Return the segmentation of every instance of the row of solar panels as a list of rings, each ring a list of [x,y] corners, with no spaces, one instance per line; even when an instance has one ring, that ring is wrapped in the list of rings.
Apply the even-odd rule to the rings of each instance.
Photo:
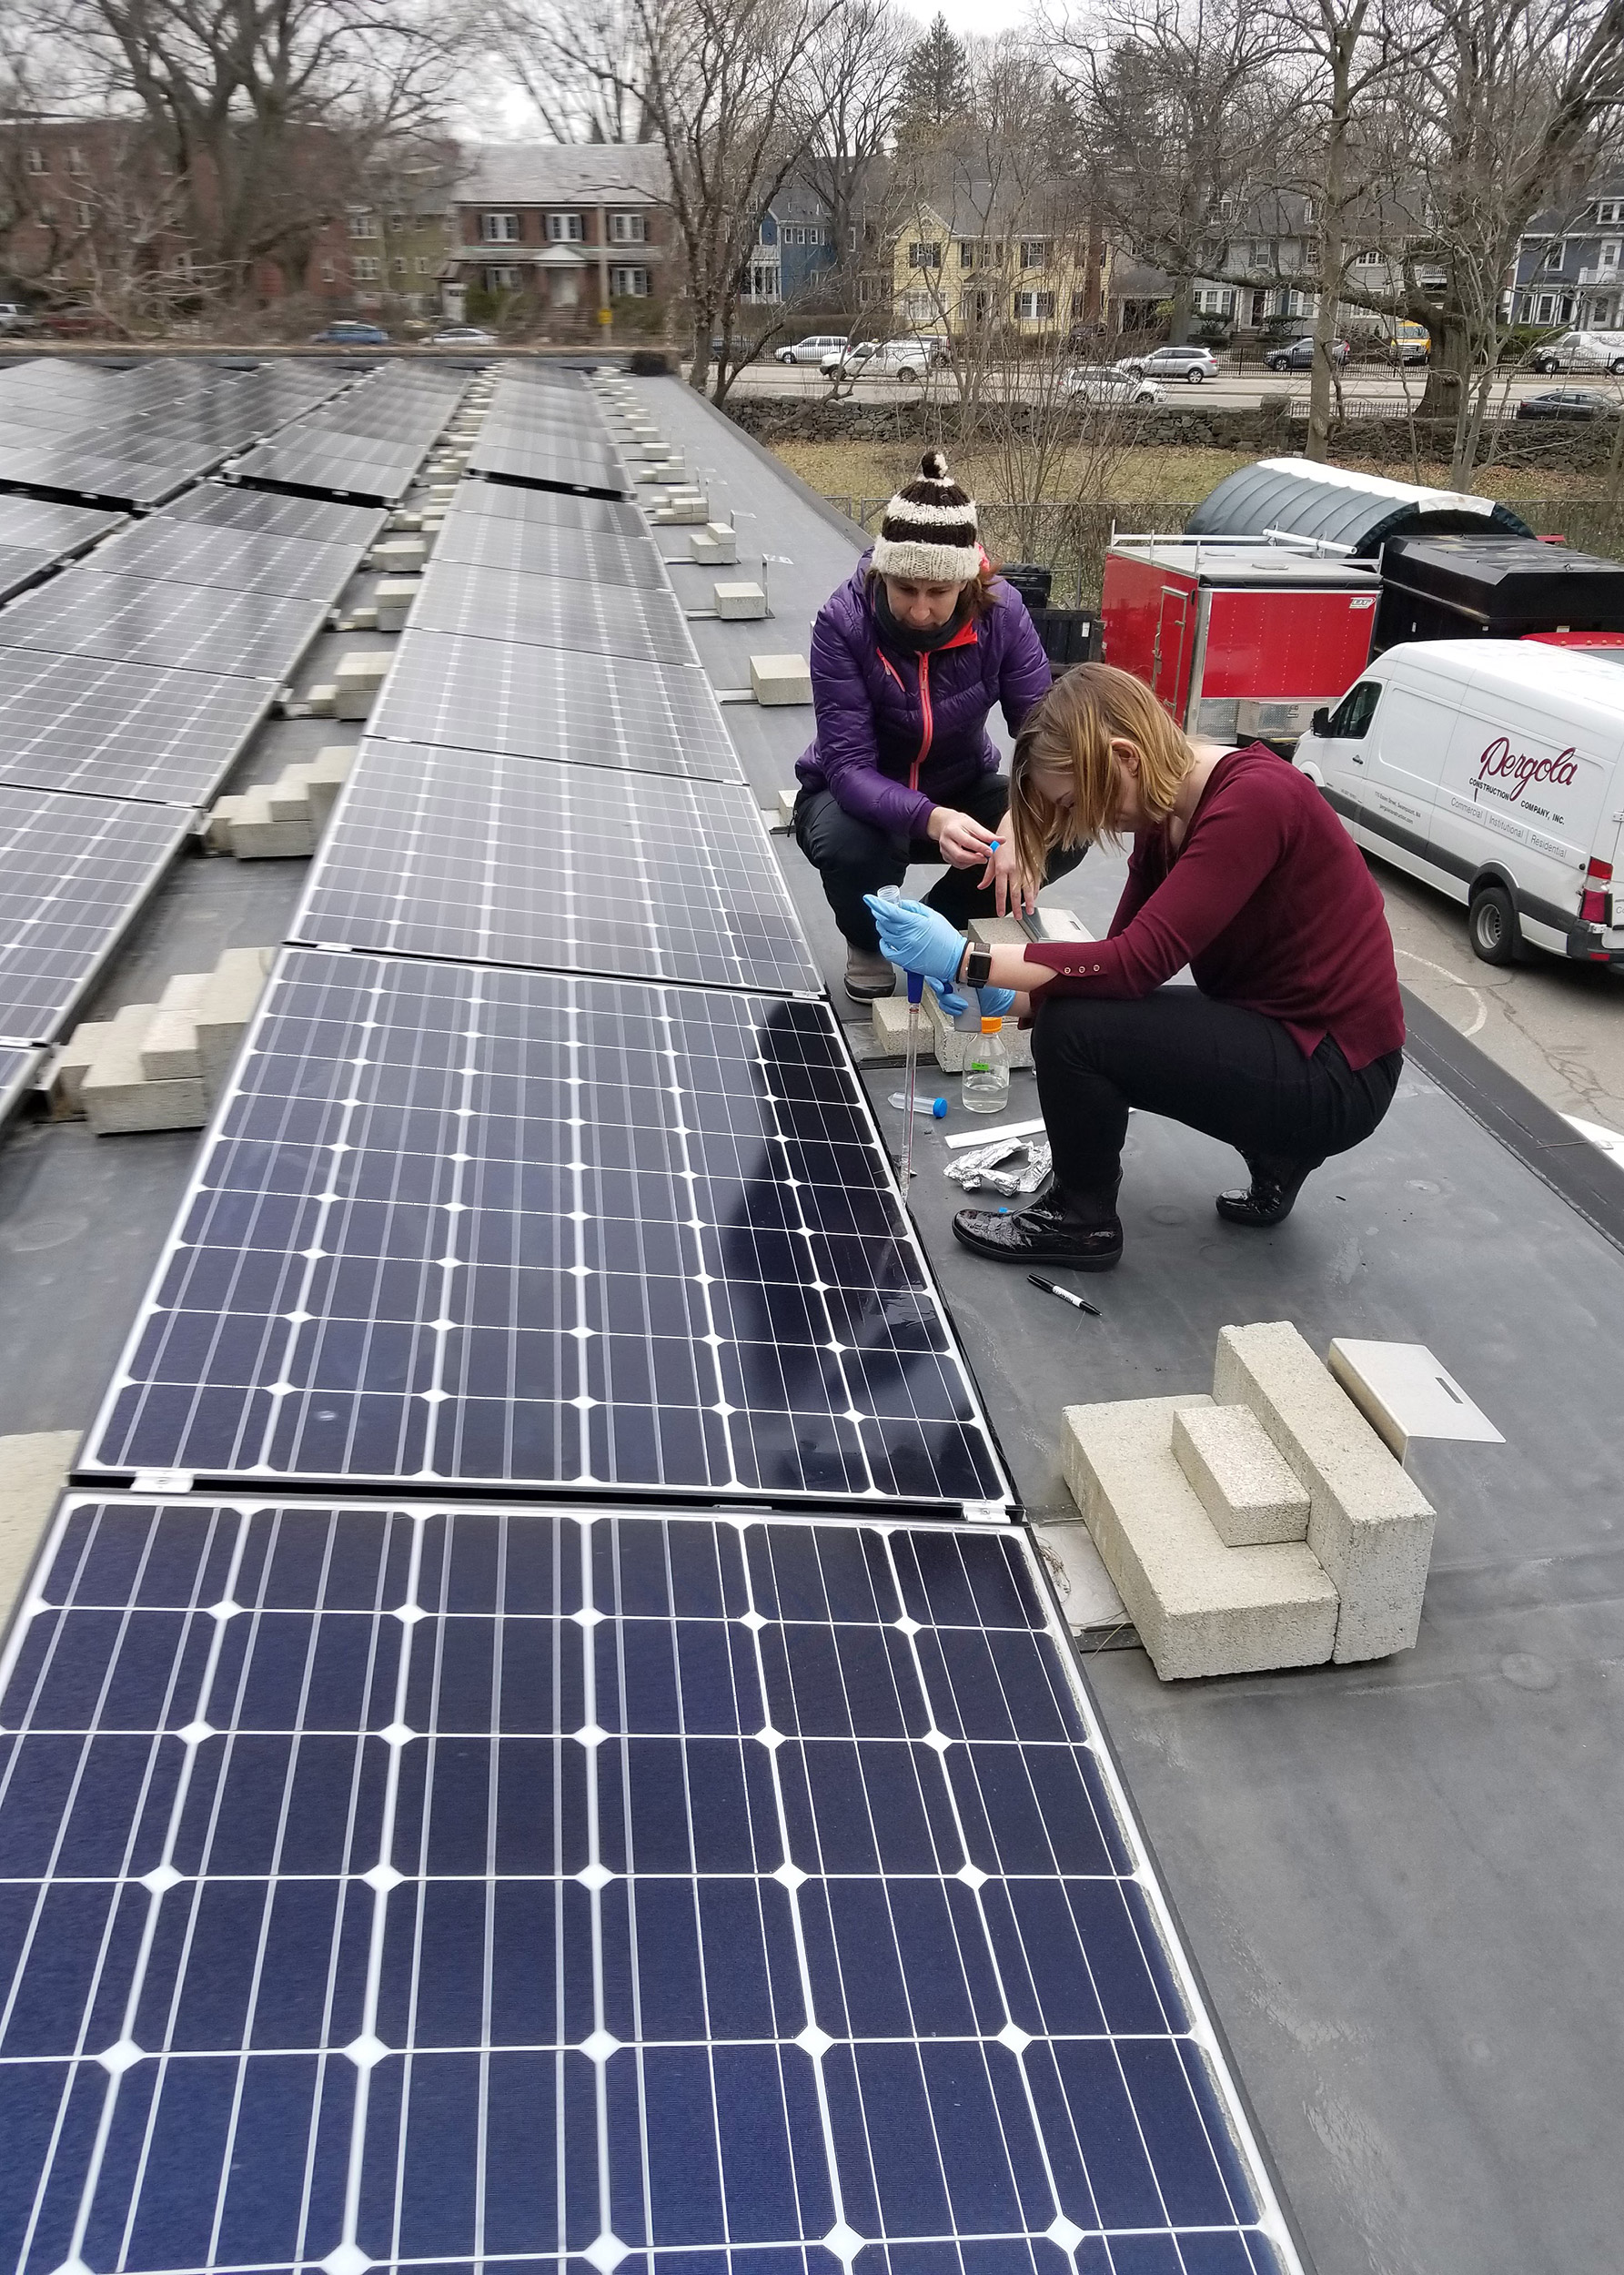
[[[396,365],[375,369],[336,401],[312,410],[240,459],[231,470],[242,480],[302,493],[384,503],[398,500],[468,386],[467,375],[453,369]]]
[[[69,1497],[0,1684],[0,1853],[15,1879],[0,1958],[0,2255],[26,2275],[70,2267],[191,2274],[528,2263],[638,2275],[1283,2275],[1292,2250],[1027,1540],[1017,1531],[902,1522],[905,1504],[1004,1490],[828,1006],[682,962],[714,951],[715,902],[754,875],[761,820],[734,775],[681,768],[651,711],[651,772],[612,710],[603,753],[580,721],[566,753],[527,757],[379,734],[364,750],[299,921],[358,880],[354,946],[285,952],[91,1450],[96,1464],[212,1471],[231,1491]],[[440,543],[495,527],[610,539],[630,594],[656,591],[645,533],[482,510],[467,483]],[[525,642],[569,686],[697,667]],[[498,1483],[573,1492],[590,1506],[448,1507],[434,1492]],[[490,671],[507,644],[475,627],[423,636]],[[281,1478],[339,1484],[320,1502],[255,1498]],[[608,618],[539,602],[580,639]],[[873,1518],[817,1521],[825,1496]]]
[[[247,370],[168,359],[127,371],[39,358],[0,374],[0,487],[67,499],[91,499],[115,505],[150,507],[177,496],[187,484],[348,385],[350,377],[338,367],[285,362],[263,364]]]
[[[187,834],[194,810],[213,794],[243,751],[382,523],[378,511],[203,483],[141,521],[28,499],[0,498],[0,529],[35,538],[35,554],[83,556],[0,609],[0,1035],[8,1046],[42,1046],[60,1036],[76,1005]],[[0,1065],[0,1109],[11,1104],[33,1061],[21,1050],[14,1065]]]

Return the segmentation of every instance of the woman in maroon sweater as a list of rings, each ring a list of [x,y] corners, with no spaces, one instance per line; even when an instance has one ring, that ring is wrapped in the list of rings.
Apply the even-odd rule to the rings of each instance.
[[[974,948],[933,911],[873,903],[886,954],[938,983],[991,984],[1024,993],[1035,1016],[1033,1053],[1056,1178],[1044,1197],[1024,1213],[961,1210],[953,1232],[968,1247],[997,1259],[1108,1269],[1121,1256],[1120,1157],[1131,1106],[1178,1120],[1236,1146],[1250,1170],[1249,1189],[1218,1196],[1218,1213],[1239,1226],[1279,1224],[1315,1167],[1369,1137],[1390,1104],[1401,1067],[1405,1025],[1383,902],[1349,836],[1309,780],[1258,744],[1236,751],[1190,743],[1141,682],[1110,665],[1085,664],[1065,675],[1022,730],[1011,773],[1011,814],[1022,870],[1040,877],[1053,849],[1134,835],[1128,881],[1105,941]],[[1165,985],[1188,963],[1195,987]]]

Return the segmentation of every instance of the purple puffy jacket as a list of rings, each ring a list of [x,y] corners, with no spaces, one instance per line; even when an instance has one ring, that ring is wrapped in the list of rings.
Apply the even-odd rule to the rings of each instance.
[[[1011,586],[994,579],[990,609],[948,644],[924,656],[893,651],[883,645],[865,582],[871,556],[865,553],[849,581],[835,592],[815,620],[811,646],[811,671],[817,729],[815,740],[797,763],[797,778],[809,789],[829,788],[843,810],[893,836],[923,837],[932,806],[948,804],[1000,762],[984,731],[987,715],[1000,703],[1012,733],[1052,685],[1051,669],[1025,605]]]

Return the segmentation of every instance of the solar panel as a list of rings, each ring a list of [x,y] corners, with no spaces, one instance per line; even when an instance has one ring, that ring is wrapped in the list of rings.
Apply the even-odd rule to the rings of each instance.
[[[156,504],[178,492],[191,478],[188,469],[109,459],[81,450],[45,446],[0,449],[0,483],[75,498],[96,498],[120,504]]]
[[[496,480],[618,501],[624,497],[628,484],[618,468],[545,448],[540,443],[523,448],[503,449],[494,444],[469,458],[470,470]]]
[[[571,498],[557,492],[528,489],[481,480],[463,480],[456,489],[452,513],[459,515],[475,514],[542,526],[599,533],[617,531],[647,535],[647,527],[638,508],[630,502]]]
[[[325,836],[289,938],[453,959],[815,994],[822,986],[752,796],[746,786],[372,741],[364,744]]]
[[[55,564],[57,557],[51,549],[31,549],[0,545],[0,602],[25,590]]]
[[[265,446],[238,460],[233,472],[244,481],[277,484],[322,496],[389,503],[404,493],[416,470],[418,459],[375,464],[314,452],[301,444],[288,447]]]
[[[98,538],[123,525],[126,517],[100,509],[80,507],[0,493],[0,545],[48,550],[55,559],[64,559],[96,541]]]
[[[204,483],[161,509],[157,519],[264,533],[366,548],[382,529],[385,516],[377,509],[306,499],[217,483]]]
[[[904,1214],[833,1015],[819,1003],[290,948],[273,975],[190,1196],[91,1440],[95,1472],[179,1470],[215,1479],[438,1480],[462,1485],[903,1502],[921,1505],[1005,1502],[1009,1489]]]
[[[0,783],[196,806],[207,798],[228,771],[269,709],[277,682],[62,656],[21,649],[0,649]]]
[[[669,590],[600,585],[479,568],[451,560],[442,561],[431,558],[413,608],[413,626],[459,636],[674,664],[695,662],[695,651],[681,611]]]
[[[230,590],[240,590],[335,602],[357,565],[360,549],[350,543],[324,544],[296,538],[166,522],[156,516],[131,531],[109,541],[85,565],[99,572]]]
[[[395,739],[638,771],[740,782],[745,777],[708,681],[698,666],[639,662],[484,641],[461,640],[414,628],[402,636],[372,723],[374,733]]]
[[[172,807],[0,786],[0,1040],[40,1044],[55,1039],[75,1003],[177,849],[187,827],[187,816]]]
[[[616,531],[598,534],[456,511],[455,507],[445,521],[434,546],[436,561],[461,561],[489,570],[573,579],[607,585],[664,587],[667,580],[657,551],[645,535]]]
[[[313,420],[301,422],[295,432],[267,447],[294,447],[320,459],[343,461],[352,460],[370,469],[398,461],[409,456],[411,450],[427,447],[414,439],[370,435],[349,428],[327,427]]]
[[[19,1107],[28,1088],[37,1076],[44,1062],[44,1054],[36,1049],[0,1048],[0,1121],[8,1118]]]
[[[69,570],[36,592],[25,595],[0,612],[0,645],[193,668],[239,677],[280,676],[291,669],[325,622],[326,607],[305,599],[225,592],[195,586],[101,575],[81,567]]]
[[[173,2270],[524,2267],[653,2275],[964,2270],[987,2275],[1286,2275],[1301,2269],[1200,1992],[1027,1542],[1016,1531],[460,1508],[73,1498],[65,1504],[0,1676],[8,1774],[0,1802],[14,1929],[0,1966],[8,2169],[0,2186],[0,2247],[27,2275],[58,2263]]]

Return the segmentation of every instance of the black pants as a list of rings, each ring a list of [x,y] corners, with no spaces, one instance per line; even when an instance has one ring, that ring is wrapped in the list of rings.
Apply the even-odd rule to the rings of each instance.
[[[887,885],[900,885],[910,864],[943,864],[944,875],[927,895],[927,903],[962,930],[973,917],[996,914],[994,888],[980,888],[981,865],[962,869],[946,864],[937,844],[927,837],[911,841],[888,834],[844,812],[831,791],[802,789],[797,800],[792,824],[798,844],[820,874],[825,895],[842,936],[857,948],[878,952],[877,932],[863,898]],[[986,774],[959,796],[957,810],[970,814],[990,830],[996,830],[1008,806],[1008,782],[1002,774]],[[1043,882],[1048,883],[1079,865],[1084,847],[1055,853]]]
[[[1363,1142],[1379,1124],[1394,1095],[1403,1060],[1397,1050],[1356,1073],[1328,1036],[1307,1058],[1278,1020],[1216,1001],[1181,985],[1133,1002],[1064,996],[1040,1002],[1034,1031],[1034,1060],[1057,1182],[1078,1214],[1109,1216],[1131,1106],[1178,1121],[1236,1147],[1246,1158],[1286,1164],[1315,1163]]]

